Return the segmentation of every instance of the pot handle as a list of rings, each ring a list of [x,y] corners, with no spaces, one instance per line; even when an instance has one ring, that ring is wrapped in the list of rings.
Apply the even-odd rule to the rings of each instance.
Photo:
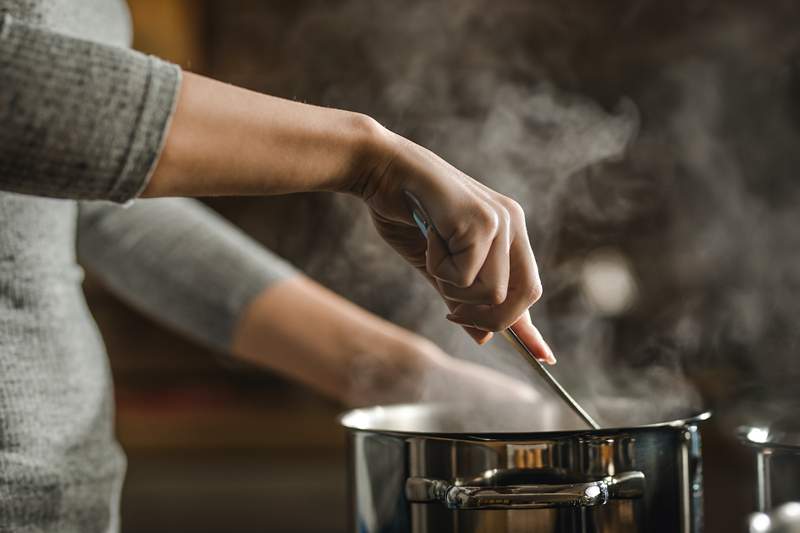
[[[407,478],[405,489],[407,501],[415,503],[430,502],[441,502],[451,509],[459,510],[482,509],[526,509],[568,507],[588,507],[606,504],[611,499],[631,499],[641,497],[644,491],[645,475],[638,471],[629,471],[594,481],[580,483],[489,486],[485,487],[462,485],[445,481],[420,477]]]

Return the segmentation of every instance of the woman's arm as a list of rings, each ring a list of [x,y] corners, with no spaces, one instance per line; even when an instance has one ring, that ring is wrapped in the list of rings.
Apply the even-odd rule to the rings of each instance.
[[[143,195],[148,196],[189,196],[243,194],[271,194],[318,190],[349,192],[360,196],[369,206],[380,235],[436,287],[452,311],[448,318],[464,327],[479,342],[487,341],[492,332],[513,326],[542,361],[556,362],[551,351],[531,322],[528,309],[542,294],[537,267],[528,238],[524,212],[516,202],[492,191],[427,150],[391,132],[363,115],[270,97],[186,73],[161,158]],[[433,227],[425,239],[412,220],[409,193],[420,203]]]
[[[273,369],[345,404],[356,405],[402,401],[455,399],[462,397],[502,400],[497,394],[530,401],[538,396],[531,388],[491,370],[446,356],[431,343],[358,307],[302,275],[202,204],[188,199],[172,198],[140,201],[126,209],[108,202],[82,202],[80,206],[78,250],[81,262],[119,296],[137,309],[191,338],[224,353],[232,353],[258,365]]]
[[[528,309],[542,294],[538,273],[525,226],[524,213],[518,204],[478,183],[430,152],[386,130],[363,115],[316,107],[258,94],[187,73],[178,93],[180,73],[176,66],[128,50],[78,39],[17,22],[5,14],[0,20],[0,190],[60,198],[130,201],[144,188],[147,196],[194,196],[224,194],[266,194],[313,190],[344,191],[359,195],[368,205],[381,235],[430,281],[451,308],[450,320],[464,326],[477,341],[485,342],[493,332],[514,325],[541,359],[553,361],[552,353],[530,322]],[[423,239],[411,220],[407,192],[416,197],[427,212],[434,229]]]
[[[243,359],[274,370],[348,405],[380,404],[397,402],[458,400],[481,401],[531,401],[539,399],[538,393],[528,385],[487,368],[447,356],[431,343],[368,312],[303,276],[295,276],[267,288],[247,307],[234,331],[232,351]]]

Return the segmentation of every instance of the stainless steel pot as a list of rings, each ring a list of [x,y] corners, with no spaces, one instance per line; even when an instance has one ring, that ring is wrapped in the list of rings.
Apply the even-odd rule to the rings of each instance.
[[[420,532],[633,533],[699,533],[702,529],[702,474],[698,423],[709,417],[708,413],[667,423],[585,431],[570,413],[531,416],[540,406],[515,404],[476,408],[470,405],[403,405],[353,410],[340,419],[348,431],[352,531],[361,533]]]

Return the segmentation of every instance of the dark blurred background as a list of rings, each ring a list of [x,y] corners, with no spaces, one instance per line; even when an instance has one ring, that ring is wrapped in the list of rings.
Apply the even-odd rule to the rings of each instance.
[[[433,149],[473,176],[518,199],[526,208],[546,293],[533,315],[560,355],[557,375],[594,408],[612,414],[632,408],[648,410],[654,418],[682,409],[714,408],[718,414],[705,429],[707,532],[744,531],[745,516],[755,509],[753,455],[734,438],[737,426],[796,417],[800,302],[800,244],[797,170],[800,166],[800,9],[793,1],[641,1],[415,0],[400,1],[244,0],[129,0],[136,27],[136,48],[173,60],[187,69],[269,94],[369,113],[390,128]],[[126,308],[89,277],[86,290],[110,351],[116,381],[118,433],[130,459],[123,501],[123,527],[127,532],[172,531],[344,531],[346,514],[344,439],[335,419],[340,407],[272,374],[244,367],[179,338]],[[213,199],[208,203],[247,232],[321,282],[371,310],[429,337],[455,355],[486,362],[492,348],[479,350],[442,319],[442,309],[423,284],[379,243],[360,205],[353,199],[306,193],[282,198]],[[498,357],[492,364],[514,371],[514,359]],[[778,498],[800,497],[789,480]]]

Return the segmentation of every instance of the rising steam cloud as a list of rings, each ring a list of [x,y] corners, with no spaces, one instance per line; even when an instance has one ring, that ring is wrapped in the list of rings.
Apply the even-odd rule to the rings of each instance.
[[[743,2],[704,5],[705,12],[679,1],[670,11],[656,3],[615,2],[601,9],[589,2],[381,1],[352,0],[344,3],[306,2],[282,16],[277,49],[270,34],[258,46],[236,51],[237,63],[227,75],[220,59],[221,76],[277,94],[369,113],[394,130],[434,150],[470,175],[519,200],[526,210],[546,293],[533,315],[561,357],[556,373],[573,392],[612,419],[635,406],[643,419],[668,416],[700,405],[699,385],[706,402],[725,402],[746,377],[776,381],[799,372],[793,348],[799,344],[800,241],[796,171],[800,162],[797,103],[800,38],[779,21],[797,19],[797,8],[786,2],[767,14]],[[252,225],[248,227],[323,282],[365,306],[434,340],[451,353],[525,376],[525,364],[498,343],[480,350],[443,318],[444,309],[432,290],[379,241],[357,201],[346,198],[324,199],[326,247],[314,246],[314,252],[292,248]],[[633,297],[613,312],[591,300],[585,284],[597,260],[636,290]],[[265,8],[253,1],[237,23],[240,30],[252,19],[278,33]],[[280,64],[280,79],[254,70],[270,53]],[[321,228],[303,224],[292,231],[313,241]]]

